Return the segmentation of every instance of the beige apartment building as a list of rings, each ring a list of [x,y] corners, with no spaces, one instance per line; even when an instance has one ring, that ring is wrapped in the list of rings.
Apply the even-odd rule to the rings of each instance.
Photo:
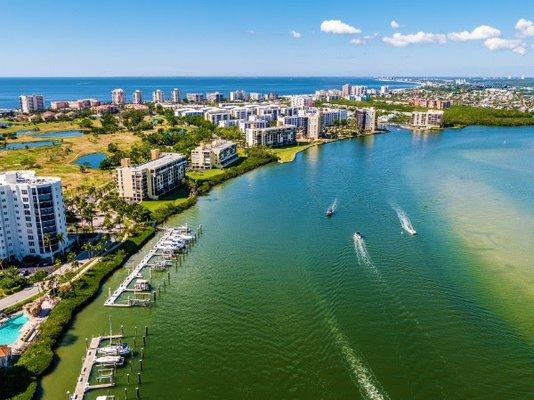
[[[214,168],[224,168],[232,164],[238,160],[237,148],[237,144],[231,141],[217,139],[209,143],[204,143],[191,151],[191,168],[193,169],[202,170]]]
[[[148,199],[156,200],[177,188],[181,183],[184,177],[187,164],[187,160],[185,156],[179,153],[160,153],[159,150],[151,150],[151,160],[143,164],[132,166],[129,158],[121,159],[121,166],[117,168],[116,174],[119,196],[128,202],[139,202]]]
[[[413,127],[420,128],[439,128],[443,123],[443,111],[437,110],[430,110],[425,112],[416,112],[418,111],[412,113],[411,124]]]

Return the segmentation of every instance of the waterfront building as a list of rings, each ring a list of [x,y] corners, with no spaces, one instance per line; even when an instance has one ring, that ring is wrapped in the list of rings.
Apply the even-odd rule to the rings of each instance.
[[[135,104],[143,104],[143,96],[141,91],[139,90],[135,90],[132,96],[132,103]]]
[[[312,107],[314,104],[313,97],[311,96],[291,96],[290,101],[291,107],[295,107],[302,108]]]
[[[112,94],[111,100],[112,104],[117,105],[121,105],[125,104],[125,93],[123,89],[118,88],[116,89],[115,89],[111,92]]]
[[[37,177],[34,171],[13,171],[0,174],[0,259],[16,258],[21,259],[26,256],[38,256],[44,258],[52,257],[56,252],[64,250],[67,246],[67,230],[62,190],[61,179],[54,177]]]
[[[179,117],[196,116],[204,116],[204,111],[203,109],[191,108],[180,108],[175,110],[175,116]]]
[[[248,93],[242,90],[238,90],[236,91],[231,91],[230,94],[230,101],[234,102],[235,101],[246,101],[250,98],[249,97]]]
[[[259,146],[276,147],[296,144],[296,127],[291,125],[285,125],[281,126],[260,128],[251,128],[246,130],[246,142],[248,146],[253,147]]]
[[[211,110],[204,113],[204,118],[210,122],[216,125],[217,125],[222,121],[227,121],[231,119],[231,116],[230,111],[225,110],[221,109],[217,109],[215,110]]]
[[[252,92],[250,93],[249,94],[249,100],[252,101],[259,101],[263,99],[263,95],[260,93],[256,92]]]
[[[187,160],[185,156],[179,153],[161,153],[154,148],[151,152],[151,160],[143,164],[132,166],[129,159],[127,158],[121,160],[121,166],[116,169],[116,174],[119,196],[128,202],[139,202],[148,199],[156,200],[162,196],[176,189],[181,183],[185,175]]]
[[[162,90],[158,89],[152,93],[152,97],[153,103],[160,104],[158,103],[162,103],[165,101],[164,97],[164,93]]]
[[[224,168],[232,164],[238,160],[237,148],[237,144],[231,141],[217,139],[209,143],[204,143],[195,148],[191,153],[191,168],[193,169],[204,170],[214,168]]]
[[[264,99],[268,101],[275,101],[279,99],[278,93],[270,92],[264,95]]]
[[[218,92],[210,92],[212,93],[207,93],[206,97],[208,102],[215,103],[217,103],[223,101],[224,97],[224,96],[222,93]]]
[[[174,103],[181,103],[181,92],[178,88],[174,88],[171,93],[171,102]]]
[[[366,108],[362,109],[357,109],[354,114],[354,119],[355,117],[357,128],[363,131],[370,132],[376,132],[377,122],[377,117],[376,112],[374,108]]]
[[[320,108],[317,112],[309,115],[307,123],[307,128],[306,132],[308,139],[313,140],[317,140],[321,137],[322,129],[322,125],[321,121],[322,121],[321,111]]]
[[[385,95],[389,93],[389,86],[387,85],[383,85],[382,87],[381,85],[380,91],[380,95]]]
[[[22,113],[27,114],[37,111],[41,111],[45,109],[44,102],[44,96],[40,95],[22,95],[19,96]]]
[[[344,84],[342,87],[342,96],[345,98],[350,98],[348,97],[352,95],[352,85],[348,84]]]
[[[187,93],[186,96],[187,101],[193,103],[200,103],[205,101],[205,95],[202,93]]]
[[[308,115],[285,115],[283,116],[279,116],[277,120],[277,125],[279,126],[288,125],[292,125],[298,128],[303,134],[307,134],[308,120]]]
[[[69,108],[69,102],[60,100],[61,101],[52,101],[50,107],[53,110],[58,110],[65,109]]]
[[[443,123],[443,111],[439,110],[428,110],[430,111],[422,112],[416,111],[412,113],[411,125],[417,128],[439,128]]]

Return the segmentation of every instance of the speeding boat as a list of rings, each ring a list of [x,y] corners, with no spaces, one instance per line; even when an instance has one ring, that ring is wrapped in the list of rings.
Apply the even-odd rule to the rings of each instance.
[[[97,351],[99,355],[108,356],[125,356],[130,354],[131,353],[131,349],[125,342],[124,344],[116,345],[112,345],[100,348]]]
[[[111,366],[119,366],[123,365],[124,361],[124,358],[120,356],[111,356],[107,356],[99,357],[95,359],[95,363],[97,364]]]
[[[415,229],[411,228],[407,228],[405,229],[410,235],[414,236],[412,235],[417,235],[417,231]]]
[[[359,232],[355,232],[353,236],[354,239],[357,240],[362,240],[364,239],[363,234],[362,234]]]
[[[329,207],[326,212],[326,216],[329,217],[331,217],[334,213],[334,211],[332,207]]]

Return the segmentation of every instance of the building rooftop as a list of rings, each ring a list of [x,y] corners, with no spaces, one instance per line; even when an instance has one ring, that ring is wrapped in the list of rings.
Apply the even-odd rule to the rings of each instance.
[[[125,168],[131,168],[132,170],[136,170],[151,169],[159,167],[171,162],[176,161],[183,159],[186,159],[185,155],[178,153],[161,153],[158,158],[149,161],[145,163],[130,167],[118,167],[118,169]]]
[[[37,177],[35,171],[27,170],[22,170],[20,171],[8,171],[4,173],[0,174],[0,184],[30,183],[47,183],[61,181],[61,179],[56,177]]]

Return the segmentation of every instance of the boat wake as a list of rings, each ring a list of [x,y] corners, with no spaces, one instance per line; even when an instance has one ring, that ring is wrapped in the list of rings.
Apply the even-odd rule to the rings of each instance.
[[[373,263],[367,250],[363,236],[357,232],[353,235],[354,245],[359,264],[368,267],[374,267]]]
[[[397,214],[400,223],[402,228],[408,233],[411,235],[416,235],[417,233],[412,224],[411,221],[403,209],[397,206],[393,206],[393,207]]]
[[[389,397],[383,389],[371,370],[367,367],[362,359],[352,347],[351,347],[347,338],[341,331],[333,319],[328,321],[332,333],[337,345],[338,345],[350,371],[352,379],[359,390],[363,397],[369,400],[389,400]]]

